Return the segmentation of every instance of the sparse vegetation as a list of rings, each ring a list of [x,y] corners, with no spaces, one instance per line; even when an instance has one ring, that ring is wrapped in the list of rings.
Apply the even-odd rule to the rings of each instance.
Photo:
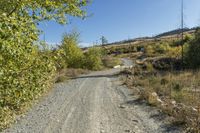
[[[126,74],[131,75],[124,80],[127,85],[134,90],[135,94],[137,94],[143,99],[147,100],[151,105],[156,106],[163,110],[166,113],[174,117],[175,118],[173,122],[185,125],[186,131],[191,132],[200,132],[199,120],[200,116],[199,107],[200,109],[200,103],[198,99],[200,98],[199,84],[200,80],[199,65],[199,54],[198,50],[199,44],[199,30],[197,30],[194,37],[191,35],[186,35],[184,39],[184,61],[185,59],[184,71],[179,71],[182,69],[180,40],[173,40],[169,41],[161,40],[153,42],[148,42],[142,44],[144,48],[144,52],[138,56],[131,56],[137,65],[131,70],[126,70]]]
[[[102,61],[102,53],[101,48],[93,47],[91,48],[89,48],[87,52],[85,54],[84,64],[83,68],[84,67],[91,70],[100,70],[102,67],[103,66]]]
[[[113,68],[115,66],[123,64],[122,63],[120,59],[118,58],[113,57],[109,56],[105,56],[102,61],[103,61],[104,66],[109,68]]]
[[[139,95],[141,99],[144,99],[148,101],[151,105],[156,106],[160,108],[166,113],[174,117],[175,118],[173,122],[180,123],[187,125],[187,130],[190,131],[194,132],[199,131],[199,121],[198,121],[200,116],[199,107],[200,104],[198,99],[200,98],[199,85],[200,73],[198,72],[189,71],[183,72],[161,72],[153,70],[154,71],[149,71],[148,67],[144,68],[140,67],[142,66],[138,66],[134,68],[133,69],[131,74],[135,76],[132,78],[128,78],[124,81],[128,86],[134,90],[135,94]],[[153,94],[155,93],[156,95]]]

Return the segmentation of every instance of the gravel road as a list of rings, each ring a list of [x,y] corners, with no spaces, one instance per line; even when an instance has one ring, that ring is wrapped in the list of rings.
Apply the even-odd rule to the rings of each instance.
[[[121,84],[117,73],[121,70],[119,69],[113,69],[104,71],[96,72],[83,76],[73,79],[65,83],[56,84],[52,92],[39,103],[32,108],[24,117],[19,119],[11,128],[4,131],[4,133],[164,133],[166,132],[177,133],[179,132],[177,128],[173,128],[170,124],[166,122],[168,118],[155,109],[146,105],[145,102],[139,101],[132,95],[131,91]]]

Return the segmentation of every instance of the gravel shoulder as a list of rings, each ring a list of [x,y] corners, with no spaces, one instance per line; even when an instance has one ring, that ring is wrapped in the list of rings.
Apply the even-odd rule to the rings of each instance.
[[[104,71],[96,72],[73,79],[71,81],[64,83],[56,84],[52,92],[39,103],[32,108],[24,117],[19,119],[12,127],[4,131],[4,133],[163,133],[167,132],[174,133],[180,133],[179,129],[171,126],[167,121],[168,117],[159,112],[158,110],[147,105],[145,102],[137,100],[137,98],[133,96],[131,91],[121,84],[118,75],[121,69],[113,69]]]

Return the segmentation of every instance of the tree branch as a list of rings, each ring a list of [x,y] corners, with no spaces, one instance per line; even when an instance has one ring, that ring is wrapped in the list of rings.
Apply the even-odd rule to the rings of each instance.
[[[8,17],[14,13],[17,9],[19,6],[18,2],[17,4],[13,10],[7,15]],[[21,0],[18,1],[21,2]]]

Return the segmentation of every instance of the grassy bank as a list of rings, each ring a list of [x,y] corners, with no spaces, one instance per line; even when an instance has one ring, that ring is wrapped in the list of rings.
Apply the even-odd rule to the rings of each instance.
[[[138,95],[141,99],[145,99],[151,106],[156,106],[166,113],[174,118],[172,122],[175,124],[182,124],[187,132],[200,132],[200,104],[199,100],[200,96],[200,85],[199,56],[198,52],[199,46],[199,33],[198,29],[194,35],[186,35],[184,39],[184,64],[182,64],[181,59],[181,53],[180,40],[174,40],[162,41],[162,40],[144,44],[140,46],[145,48],[143,51],[126,54],[126,55],[133,59],[136,65],[134,68],[123,71],[127,75],[124,79],[124,83],[133,90],[134,94]]]
[[[200,130],[199,122],[200,114],[200,104],[199,100],[200,96],[200,87],[199,83],[200,79],[200,71],[186,71],[182,72],[178,71],[168,72],[162,72],[154,70],[150,70],[146,68],[141,68],[139,65],[131,70],[126,70],[130,74],[129,77],[124,80],[125,84],[135,92],[135,94],[138,94],[141,99],[145,99],[150,105],[155,106],[161,109],[166,113],[174,117],[175,118],[173,122],[177,124],[184,124],[188,132],[199,132]]]

